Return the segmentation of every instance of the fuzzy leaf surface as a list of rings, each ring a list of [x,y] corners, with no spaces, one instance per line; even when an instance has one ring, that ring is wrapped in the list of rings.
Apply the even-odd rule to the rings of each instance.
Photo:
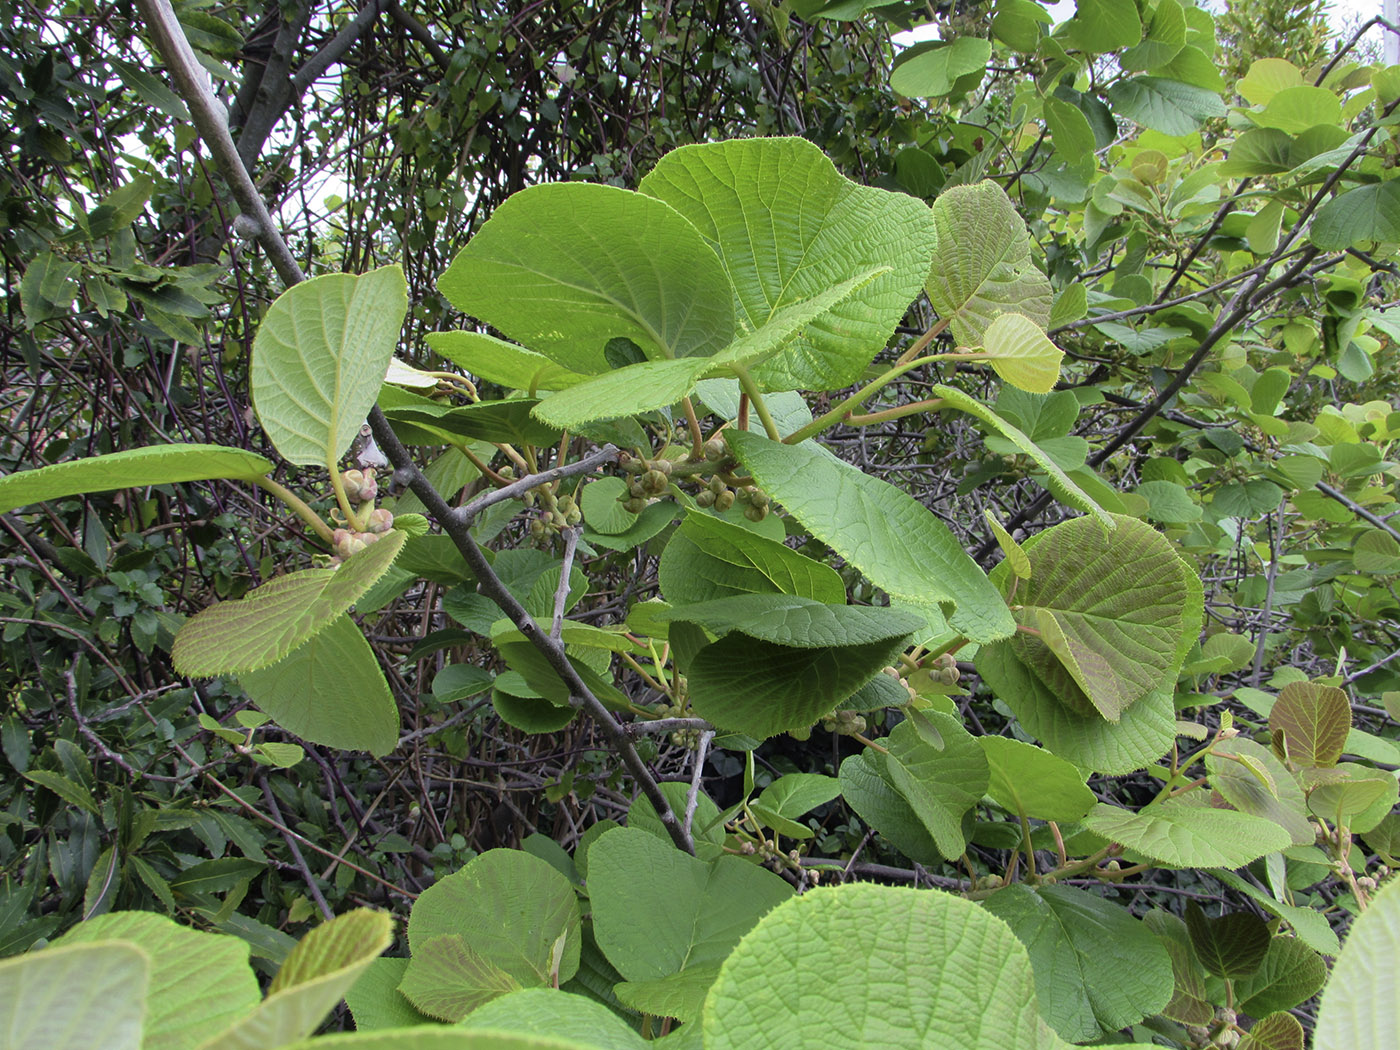
[[[1376,893],[1365,912],[1355,919],[1321,998],[1314,1035],[1315,1050],[1336,1050],[1389,1045],[1400,1028],[1400,997],[1395,994],[1400,982],[1400,880],[1392,878]]]
[[[1101,803],[1084,819],[1085,825],[1097,833],[1155,860],[1165,867],[1238,868],[1266,854],[1283,850],[1291,844],[1289,834],[1273,821],[1233,811],[1168,802],[1153,805],[1138,813]]]

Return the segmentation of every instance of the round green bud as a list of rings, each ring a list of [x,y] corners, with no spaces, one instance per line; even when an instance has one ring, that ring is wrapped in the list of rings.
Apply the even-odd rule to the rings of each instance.
[[[734,504],[735,500],[735,496],[732,490],[725,489],[724,491],[716,494],[714,508],[721,512],[727,512]]]
[[[697,494],[696,499],[697,505],[703,508],[708,508],[714,505],[715,499],[715,494],[708,489],[703,489]]]

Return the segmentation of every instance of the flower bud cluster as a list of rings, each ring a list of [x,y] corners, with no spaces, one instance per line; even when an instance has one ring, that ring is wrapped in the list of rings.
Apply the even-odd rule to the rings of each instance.
[[[365,528],[361,530],[349,528],[343,516],[337,507],[331,511],[331,518],[339,526],[332,532],[333,554],[331,564],[338,564],[369,546],[393,528],[394,518],[392,512],[384,508],[371,509],[365,519]],[[375,468],[370,467],[363,470],[353,469],[341,473],[341,482],[347,497],[361,511],[377,499],[378,491]]]
[[[863,715],[855,711],[849,710],[838,710],[822,717],[821,724],[824,729],[835,734],[848,736],[863,735],[867,728],[867,722]]]
[[[960,679],[960,672],[957,666],[956,657],[951,653],[944,653],[936,658],[930,670],[930,677],[947,685],[956,685]]]
[[[530,523],[530,536],[537,541],[546,540],[566,528],[577,526],[582,521],[582,513],[574,496],[568,494],[558,495],[555,489],[547,485],[526,494],[527,505],[538,505],[539,511]]]

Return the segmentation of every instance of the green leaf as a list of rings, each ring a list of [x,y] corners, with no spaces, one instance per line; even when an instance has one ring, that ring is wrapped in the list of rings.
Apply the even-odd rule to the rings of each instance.
[[[794,446],[771,442],[751,433],[725,432],[730,446],[766,491],[815,536],[893,597],[914,605],[938,605],[955,629],[974,641],[986,642],[1011,635],[1015,622],[995,588],[943,523],[906,493],[839,460],[822,447],[810,441]]]
[[[379,393],[407,311],[407,289],[402,269],[394,264],[363,275],[327,274],[288,288],[266,312],[255,338],[250,369],[250,387],[254,408],[269,439],[285,459],[295,464],[332,468],[357,435]]]
[[[459,1029],[501,1031],[543,1037],[554,1037],[611,1050],[645,1050],[653,1044],[642,1039],[622,1017],[602,1004],[584,996],[549,988],[531,988],[514,992],[496,999],[475,1011],[459,1025]]]
[[[1117,113],[1151,130],[1174,136],[1190,134],[1198,130],[1203,120],[1226,116],[1226,109],[1219,95],[1212,91],[1176,80],[1159,77],[1140,76],[1119,81],[1107,90],[1107,96]]]
[[[422,1011],[456,1021],[473,1007],[515,987],[547,986],[553,982],[552,968],[557,957],[561,983],[577,973],[581,941],[579,907],[570,882],[546,861],[520,850],[495,849],[482,854],[454,873],[437,881],[420,895],[411,912],[407,930],[412,956],[400,989]],[[555,955],[562,938],[562,954]]]
[[[1249,976],[1235,982],[1234,992],[1241,1011],[1259,1019],[1272,1012],[1288,1010],[1308,1000],[1322,988],[1328,977],[1328,968],[1322,956],[1294,936],[1275,936],[1270,938],[1266,954],[1258,970]]]
[[[884,756],[871,750],[846,758],[840,766],[839,777],[844,800],[860,818],[914,862],[924,864],[935,864],[944,859],[930,833],[905,797],[894,785]]]
[[[725,833],[718,806],[702,791],[697,797],[697,806],[692,826],[698,855],[703,860],[711,860],[723,855]],[[668,845],[672,843],[670,835],[662,824],[652,802],[642,794],[633,803],[628,812],[627,825],[634,830],[642,830]],[[674,812],[681,813],[686,809],[689,785],[683,782],[663,782],[659,786]],[[581,873],[587,879],[587,854],[580,868]],[[616,825],[609,821],[602,821],[605,828]]]
[[[258,982],[249,964],[249,945],[240,938],[192,930],[163,916],[138,911],[107,914],[72,927],[57,943],[63,945],[121,942],[139,947],[150,959],[149,982],[145,996],[145,1017],[142,1050],[185,1050],[218,1033],[255,1008],[262,998]]]
[[[1168,524],[1181,524],[1202,520],[1203,514],[1201,506],[1192,499],[1184,485],[1165,480],[1149,480],[1140,484],[1132,491],[1147,501],[1148,507],[1146,516],[1156,521]]]
[[[1262,111],[1248,114],[1261,127],[1272,128],[1297,135],[1319,125],[1338,124],[1342,117],[1341,100],[1330,90],[1312,85],[1300,84],[1279,90],[1269,98]]]
[[[271,462],[256,454],[215,445],[191,444],[145,447],[55,464],[33,470],[22,471],[0,478],[0,513],[32,504],[79,494],[193,481],[224,479],[251,481],[262,477],[274,468]]]
[[[1400,243],[1400,184],[1390,181],[1349,189],[1328,201],[1315,213],[1309,237],[1316,246],[1327,250],[1365,249],[1377,243]]]
[[[904,194],[859,185],[843,177],[817,147],[800,138],[739,140],[684,146],[667,154],[641,183],[641,192],[663,200],[684,214],[717,253],[730,280],[740,326],[751,333],[762,329],[781,309],[825,293],[838,284],[885,267],[891,268],[814,322],[775,359],[754,369],[754,377],[768,390],[836,390],[857,380],[875,353],[884,347],[926,278],[934,235],[927,207]]]
[[[178,672],[196,678],[261,670],[286,657],[336,620],[388,570],[407,537],[404,532],[392,530],[336,568],[304,570],[273,579],[240,600],[221,602],[200,612],[182,625],[172,648],[172,659]]]
[[[1307,816],[1303,792],[1296,779],[1269,750],[1243,736],[1216,743],[1205,756],[1210,785],[1232,806],[1242,812],[1273,820],[1289,832],[1294,845],[1311,845],[1315,837],[1314,829]],[[1230,759],[1227,755],[1239,755],[1254,766]],[[1262,781],[1253,768],[1261,769],[1267,777],[1267,784]]]
[[[462,443],[462,439],[541,445],[548,445],[557,441],[561,433],[560,429],[534,418],[534,409],[543,402],[530,399],[479,402],[460,406],[442,405],[423,399],[384,409],[386,417],[394,424],[408,423],[424,431],[428,439],[404,437],[410,444],[443,443]]]
[[[1400,999],[1394,992],[1400,981],[1400,879],[1392,878],[1375,894],[1366,910],[1356,917],[1321,998],[1314,1035],[1314,1050],[1351,1050],[1362,1047],[1381,1047],[1389,1044],[1400,1029]]]
[[[96,816],[100,816],[101,811],[88,788],[54,771],[34,769],[21,772],[24,778],[49,790],[71,805],[76,806]]]
[[[392,942],[392,920],[388,913],[361,908],[342,915],[313,929],[294,947],[268,988],[268,995],[253,1012],[220,1035],[201,1045],[200,1050],[264,1050],[296,1041],[316,1030],[368,967]]]
[[[956,388],[935,384],[930,391],[942,399],[950,406],[972,415],[986,423],[1028,456],[1046,473],[1045,485],[1061,502],[1094,515],[1104,527],[1114,528],[1114,519],[1061,468],[1050,455],[1011,423],[980,402]]]
[[[308,741],[330,747],[368,751],[377,756],[386,754],[398,744],[399,712],[374,653],[357,624],[343,613],[309,640],[273,665],[239,674],[239,684],[255,704],[283,728]]]
[[[967,1050],[1048,1050],[1064,1046],[1040,1021],[1030,961],[1024,948],[1007,926],[975,904],[946,893],[861,884],[816,888],[774,909],[745,937],[725,962],[706,1002],[703,1023],[705,1050],[768,1050],[820,1046],[918,1050],[944,1046]]]
[[[603,350],[609,340],[624,336],[640,346],[648,359],[707,357],[730,343],[735,330],[731,287],[719,259],[694,227],[672,207],[645,194],[607,186],[575,182],[535,185],[513,195],[500,205],[438,280],[439,289],[456,308],[490,324],[513,340],[572,371],[590,375],[610,369]]]
[[[755,331],[744,333],[718,353],[706,358],[648,361],[628,365],[561,391],[541,403],[534,409],[536,417],[561,428],[574,429],[593,421],[620,418],[670,406],[692,393],[702,379],[735,375],[734,367],[748,367],[773,357],[817,322],[829,317],[834,309],[891,268],[887,267],[862,273],[804,301],[791,303],[775,311],[766,323]]]
[[[936,748],[923,740],[911,720],[897,726],[884,741],[888,752],[884,759],[886,774],[930,834],[940,854],[948,858],[959,857],[966,849],[962,818],[987,792],[989,781],[989,767],[984,751],[955,717],[931,710],[921,714],[939,731],[944,747]]]
[[[587,1043],[571,1039],[525,1035],[495,1030],[465,1030],[439,1025],[430,1025],[378,1032],[325,1035],[276,1050],[400,1050],[615,1050],[612,1044]],[[628,1050],[628,1043],[616,1045],[621,1050]]]
[[[716,966],[724,960],[743,936],[765,913],[792,895],[792,888],[777,875],[734,856],[722,856],[709,863],[690,856],[650,834],[634,828],[615,828],[603,834],[589,849],[588,882],[596,940],[611,962],[628,981],[654,981],[694,967]]]
[[[1213,877],[1252,899],[1261,909],[1291,925],[1300,940],[1323,955],[1335,956],[1341,949],[1336,934],[1332,929],[1326,916],[1314,908],[1289,905],[1276,901],[1267,890],[1263,890],[1229,870],[1217,870],[1210,873]]]
[[[1101,803],[1085,818],[1084,823],[1089,829],[1157,861],[1160,866],[1181,868],[1202,867],[1238,868],[1262,856],[1288,848],[1291,839],[1284,829],[1271,821],[1241,813],[1173,801],[1152,805],[1138,813]]]
[[[691,967],[668,977],[647,981],[621,982],[613,987],[620,1003],[634,1010],[657,1017],[672,1017],[686,1024],[699,1020],[707,994],[719,971],[719,963]]]
[[[1156,530],[1134,518],[1116,517],[1117,527],[1109,532],[1091,518],[1075,518],[1036,535],[1023,545],[1032,565],[1032,576],[1017,590],[1017,620],[1037,633],[1020,632],[1004,644],[1068,710],[1082,716],[1098,715],[1117,723],[1131,705],[1149,694],[1172,688],[1187,651],[1196,639],[1202,616],[1202,589],[1195,573]],[[1008,574],[999,567],[998,581]]]
[[[660,563],[659,576],[663,595],[674,605],[696,603],[735,595],[756,593],[787,594],[829,604],[841,604],[846,600],[846,586],[834,569],[796,552],[782,543],[761,537],[748,530],[707,514],[691,511],[668,542]]]
[[[1045,1019],[1062,1038],[1074,1042],[1091,1040],[1141,1021],[1163,1009],[1169,1001],[1173,984],[1170,958],[1158,938],[1123,908],[1095,895],[1066,886],[1051,885],[1034,888],[1019,884],[1002,888],[982,903],[987,911],[1005,921],[1028,951],[1036,980],[1036,991]]]
[[[909,98],[939,98],[952,94],[959,80],[971,73],[985,74],[991,55],[991,41],[973,36],[963,36],[948,40],[923,41],[899,52],[891,70],[889,83],[892,90]]]
[[[1048,322],[1053,294],[1048,280],[1031,261],[1029,234],[1012,201],[996,182],[987,181],[954,187],[941,194],[931,207],[937,239],[925,290],[940,318],[948,319],[959,347],[983,346],[989,326],[1000,313],[1019,313],[1043,329]]]
[[[141,1050],[143,1019],[151,961],[146,952],[132,943],[118,942],[51,947],[0,961],[0,1018],[4,1018],[6,1050],[89,1050],[99,1044],[103,1050]]]
[[[1189,900],[1185,910],[1185,922],[1194,952],[1209,974],[1230,980],[1249,977],[1257,971],[1263,962],[1269,947],[1270,935],[1265,921],[1251,912],[1239,911],[1209,919],[1194,900]]]
[[[1269,723],[1275,753],[1297,767],[1328,767],[1336,765],[1343,751],[1351,725],[1350,703],[1345,692],[1337,687],[1311,682],[1293,682],[1283,687],[1269,714]]]
[[[808,727],[890,662],[921,623],[919,617],[893,609],[828,605],[807,598],[749,593],[670,609],[670,635],[678,667],[686,676],[695,712],[718,726],[762,738],[794,728]]]
[[[983,333],[983,345],[977,357],[987,359],[1002,379],[1024,390],[1035,393],[1049,393],[1059,378],[1059,367],[1063,354],[1046,336],[1042,327],[1021,314],[1003,313],[996,316]]]
[[[1069,161],[1093,156],[1097,148],[1096,139],[1087,118],[1079,107],[1053,96],[1046,96],[1043,100],[1044,117],[1050,140],[1059,154]]]
[[[990,772],[990,781],[987,791],[991,798],[1008,811],[1036,819],[1070,822],[1079,820],[1095,806],[1096,798],[1085,782],[1085,776],[1070,762],[1033,745],[1006,737],[981,736],[976,738],[986,756]]]
[[[1280,91],[1303,84],[1302,74],[1293,64],[1282,58],[1263,58],[1252,62],[1246,75],[1237,82],[1236,91],[1252,105],[1264,106]]]
[[[535,352],[478,331],[427,332],[424,339],[435,352],[480,379],[495,383],[509,390],[521,390],[533,395],[536,390],[548,391],[566,388],[584,380],[587,376],[570,370]]]
[[[790,773],[782,776],[768,785],[760,794],[756,802],[775,813],[792,820],[838,797],[840,793],[840,784],[836,778],[818,774]]]
[[[1143,28],[1136,4],[1131,0],[1076,0],[1074,18],[1068,23],[1067,32],[1068,44],[1080,50],[1097,54],[1106,53],[1134,46],[1143,38]]]
[[[1305,1042],[1305,1033],[1301,1023],[1291,1014],[1279,1012],[1260,1018],[1237,1045],[1237,1050],[1304,1050]]]
[[[1375,826],[1395,805],[1400,789],[1394,775],[1386,771],[1349,763],[1333,768],[1307,771],[1304,775],[1319,780],[1308,792],[1308,807],[1312,813],[1335,824],[1344,825],[1356,832],[1365,832]]]

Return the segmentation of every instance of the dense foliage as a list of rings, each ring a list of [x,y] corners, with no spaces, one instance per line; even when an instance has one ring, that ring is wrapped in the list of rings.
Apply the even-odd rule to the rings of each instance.
[[[551,11],[374,2],[354,12],[301,0],[256,11],[154,0],[110,7],[79,0],[0,23],[7,306],[0,436],[0,639],[6,700],[0,723],[0,1011],[21,1047],[109,1046],[226,1047],[340,1042],[380,1046],[1038,1046],[1365,1047],[1393,1041],[1400,892],[1385,881],[1400,850],[1400,595],[1397,386],[1395,125],[1400,76],[1328,32],[1319,7],[1250,0],[1218,16],[1182,0],[1084,0],[1059,24],[1037,3],[561,4]],[[909,47],[891,35],[930,22]]]

